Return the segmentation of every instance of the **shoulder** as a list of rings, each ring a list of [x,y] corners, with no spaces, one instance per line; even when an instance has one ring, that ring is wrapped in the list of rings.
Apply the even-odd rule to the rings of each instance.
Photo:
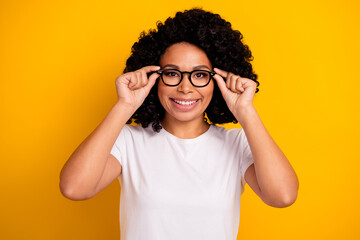
[[[140,137],[152,137],[160,135],[152,129],[151,125],[150,125],[147,127],[143,127],[140,125],[125,125],[122,130],[123,134],[127,136]]]
[[[157,132],[153,131],[152,127],[143,128],[141,125],[130,125],[126,124],[128,125],[124,125],[117,138],[115,144],[119,148],[132,148],[136,145],[141,146],[139,145],[144,145],[148,144],[149,140],[159,135]]]
[[[248,143],[244,130],[241,128],[235,128],[227,129],[223,127],[212,125],[213,132],[213,136],[220,141],[224,142],[226,145],[233,146],[238,146],[242,149],[243,147],[248,145]]]
[[[243,129],[241,128],[235,128],[227,129],[224,127],[219,126],[215,125],[211,125],[212,130],[214,134],[221,137],[232,138],[243,137],[241,136],[245,135]]]

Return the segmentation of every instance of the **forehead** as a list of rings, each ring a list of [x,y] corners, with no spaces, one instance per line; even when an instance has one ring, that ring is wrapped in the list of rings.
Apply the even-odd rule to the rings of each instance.
[[[167,64],[177,65],[179,68],[190,69],[197,66],[202,65],[209,66],[207,67],[212,68],[212,65],[205,52],[200,48],[195,45],[186,42],[177,43],[172,45],[166,49],[164,53],[160,59],[160,66],[164,67],[163,66]]]

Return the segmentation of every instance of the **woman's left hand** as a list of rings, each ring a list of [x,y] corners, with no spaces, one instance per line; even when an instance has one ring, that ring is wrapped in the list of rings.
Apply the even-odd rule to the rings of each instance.
[[[235,116],[237,112],[249,107],[253,107],[253,101],[257,86],[257,83],[252,80],[247,78],[243,78],[230,72],[225,71],[217,68],[213,68],[216,73],[213,78],[215,79],[221,92],[224,99],[230,111],[231,111]],[[227,80],[224,83],[224,77]]]

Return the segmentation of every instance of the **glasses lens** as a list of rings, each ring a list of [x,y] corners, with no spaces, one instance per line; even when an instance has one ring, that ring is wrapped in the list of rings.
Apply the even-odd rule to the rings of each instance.
[[[194,71],[191,76],[191,79],[194,85],[197,86],[202,86],[206,85],[209,81],[211,77],[209,72],[200,70],[196,71]]]
[[[162,74],[162,78],[165,83],[165,84],[172,85],[176,85],[180,82],[181,78],[181,73],[179,71],[175,70],[164,70]]]

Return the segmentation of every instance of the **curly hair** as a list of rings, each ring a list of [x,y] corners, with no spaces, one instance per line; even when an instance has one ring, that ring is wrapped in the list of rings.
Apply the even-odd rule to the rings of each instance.
[[[242,43],[242,34],[238,31],[232,29],[231,23],[221,18],[221,16],[198,8],[194,8],[183,12],[177,12],[174,18],[169,17],[164,23],[157,22],[157,29],[151,29],[148,33],[142,32],[138,41],[132,47],[131,55],[127,60],[124,72],[134,71],[148,65],[159,65],[159,60],[169,46],[181,42],[187,42],[197,46],[205,52],[213,66],[250,79],[256,82],[258,87],[257,75],[254,72],[250,62],[253,58],[248,46]],[[158,98],[157,91],[157,83],[156,83],[142,104],[128,121],[128,124],[134,121],[143,127],[147,127],[151,123],[154,131],[159,132],[162,128],[160,122],[164,116],[165,112]],[[212,99],[205,111],[207,117],[212,123],[219,124],[232,122],[237,123],[236,119],[228,108],[216,83],[214,85],[214,90]]]

